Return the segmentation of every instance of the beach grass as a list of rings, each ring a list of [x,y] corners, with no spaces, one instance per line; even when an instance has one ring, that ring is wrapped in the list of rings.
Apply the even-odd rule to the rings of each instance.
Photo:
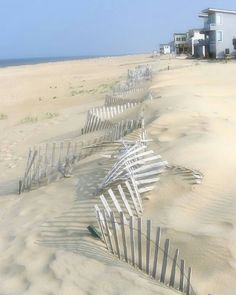
[[[28,115],[29,116],[24,117],[20,122],[22,124],[30,124],[38,122],[38,117],[36,117]]]
[[[44,118],[47,119],[51,119],[59,116],[59,113],[55,112],[47,112],[44,114]]]
[[[4,120],[8,119],[8,115],[4,113],[0,113],[0,120]]]

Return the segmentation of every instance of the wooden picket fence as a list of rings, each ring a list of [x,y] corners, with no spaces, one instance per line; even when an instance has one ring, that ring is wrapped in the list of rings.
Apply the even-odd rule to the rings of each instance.
[[[119,105],[111,106],[105,106],[97,107],[93,108],[88,111],[88,115],[92,114],[93,115],[102,120],[109,120],[120,114],[124,112],[128,109],[132,108],[138,105],[138,103],[136,102],[127,102],[127,103]]]
[[[73,168],[83,159],[93,154],[102,148],[104,143],[113,143],[123,138],[136,130],[139,130],[140,137],[143,133],[142,127],[144,123],[142,117],[138,120],[123,120],[115,124],[102,135],[89,140],[87,138],[86,142],[72,141],[65,140],[65,141],[42,144],[29,149],[29,152],[24,174],[19,183],[19,194],[27,190],[31,190],[32,188],[47,184],[59,178],[66,177],[70,177],[72,174]]]
[[[108,106],[125,105],[129,103],[129,104],[133,104],[137,105],[143,103],[143,102],[148,100],[152,100],[153,98],[152,94],[149,92],[148,94],[144,96],[139,99],[134,99],[122,98],[110,95],[107,95],[105,99],[105,106]]]
[[[148,65],[142,65],[138,66],[133,69],[129,69],[128,72],[128,80],[135,81],[146,80],[144,79],[148,80],[152,79],[152,70],[150,66]]]
[[[140,216],[143,212],[143,207],[141,195],[138,191],[136,184],[132,179],[128,179],[127,181],[121,182],[116,186],[105,191],[103,190],[101,195],[99,196],[101,203],[101,205],[106,212],[109,217],[110,213],[115,210],[119,213],[124,211],[124,216]]]
[[[147,143],[138,141],[131,145],[126,145],[121,149],[116,157],[116,161],[111,169],[105,177],[101,185],[101,190],[119,181],[123,181],[127,179],[131,179],[135,184],[139,193],[145,193],[152,190],[155,186],[153,184],[159,180],[159,175],[165,170],[165,166],[168,164],[166,161],[162,161],[160,155],[156,155],[152,150],[148,150]]]
[[[22,179],[19,183],[19,194],[26,190],[30,190],[35,185],[39,186],[46,183],[50,182],[50,178],[54,176],[59,173],[62,177],[69,177],[72,172],[72,167],[79,159],[79,146],[78,142],[68,141],[64,141],[60,142],[57,142],[42,144],[29,149],[29,152],[26,166],[24,175]]]
[[[147,89],[146,85],[128,85],[130,84],[123,86],[118,86],[113,89],[112,94],[114,96],[124,98],[122,97],[127,97],[132,94],[140,92],[148,91],[148,87]]]
[[[117,132],[115,130],[120,133],[120,137],[124,136],[125,134],[129,133],[138,128],[142,128],[140,127],[143,126],[143,119],[144,118],[140,117],[136,119],[128,119],[122,120],[118,122],[113,122],[109,120],[103,120],[95,115],[91,113],[88,113],[87,119],[84,127],[82,128],[81,133],[84,134],[101,130],[110,130],[109,134]]]
[[[144,223],[141,217],[130,216],[128,220],[121,211],[117,216],[111,210],[110,215],[106,214],[105,210],[100,210],[98,206],[95,206],[96,215],[98,223],[102,236],[102,240],[105,244],[108,251],[113,255],[117,257],[121,260],[129,264],[145,273],[153,279],[184,294],[191,295],[195,295],[196,294],[191,284],[192,268],[190,267],[187,268],[187,275],[185,272],[186,267],[185,260],[179,258],[179,248],[172,252],[170,246],[170,241],[168,238],[162,241],[161,236],[161,228],[157,227],[154,231],[153,229],[151,220],[147,220],[146,225]]]

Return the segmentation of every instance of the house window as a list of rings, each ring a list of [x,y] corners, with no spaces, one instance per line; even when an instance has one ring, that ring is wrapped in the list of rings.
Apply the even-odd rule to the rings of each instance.
[[[186,41],[186,37],[182,37],[182,41]]]
[[[219,14],[217,14],[216,17],[216,24],[218,25],[222,25],[223,21],[223,15]]]
[[[223,40],[223,31],[217,31],[217,40],[218,42],[222,42]]]
[[[208,23],[211,24],[215,24],[216,19],[216,15],[215,14],[211,14],[210,16],[209,14]]]

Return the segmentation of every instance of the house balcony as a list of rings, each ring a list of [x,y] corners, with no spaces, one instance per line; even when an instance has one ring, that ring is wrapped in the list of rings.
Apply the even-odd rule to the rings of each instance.
[[[196,44],[194,41],[194,45],[207,46],[210,44],[209,39],[204,39],[206,40],[201,39],[200,40],[196,40]]]
[[[204,27],[202,31],[205,32],[211,31],[215,31],[216,29],[216,24],[214,23],[208,23],[208,22],[204,24]]]

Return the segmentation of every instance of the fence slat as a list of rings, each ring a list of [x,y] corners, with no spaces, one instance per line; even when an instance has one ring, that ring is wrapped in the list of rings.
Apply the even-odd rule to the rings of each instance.
[[[192,270],[190,266],[188,269],[188,276],[187,281],[186,294],[189,295],[190,295],[191,291],[191,278]]]
[[[174,259],[173,258],[171,273],[169,285],[172,287],[174,287],[175,283],[175,276],[177,263],[179,252],[178,248],[177,250],[176,248]]]
[[[102,234],[102,236],[108,250],[109,250],[109,249],[106,236],[104,230],[101,217],[100,215],[100,211],[97,205],[95,205],[95,209],[98,222],[100,230]]]
[[[121,257],[120,252],[119,242],[117,233],[117,229],[116,227],[114,214],[115,213],[111,212],[111,220],[113,232],[115,242],[116,248],[116,252],[120,260]]]
[[[130,216],[133,216],[133,214],[129,204],[126,197],[124,192],[121,186],[122,185],[118,185],[118,189],[121,197],[126,208]]]
[[[161,238],[161,228],[159,227],[158,226],[156,235],[155,250],[153,264],[153,268],[152,277],[155,279],[157,276],[157,272],[158,260],[158,256],[160,244]]]
[[[102,213],[104,220],[106,231],[106,232],[108,239],[109,247],[112,254],[114,254],[114,250],[111,237],[111,233],[109,228],[108,223],[106,216],[105,210],[102,210]]]
[[[165,283],[165,279],[167,266],[167,262],[169,251],[169,239],[166,239],[165,241],[164,252],[162,265],[161,276],[160,281],[163,283]]]
[[[141,271],[142,269],[142,219],[140,216],[138,219],[138,266]]]
[[[128,262],[127,248],[126,239],[125,228],[124,217],[124,213],[122,212],[120,212],[121,228],[122,236],[123,246],[125,261]]]
[[[131,216],[129,221],[130,235],[130,243],[131,251],[132,265],[135,266],[135,249],[134,234],[134,220],[133,216]]]
[[[119,213],[123,211],[122,210],[118,201],[117,200],[115,195],[113,191],[111,190],[113,189],[109,189],[108,192],[116,208]],[[124,220],[127,225],[127,221],[124,215]]]
[[[150,249],[151,233],[151,220],[147,220],[147,231],[146,246],[146,273],[149,274],[150,260]]]
[[[138,206],[136,200],[134,196],[134,194],[129,182],[127,181],[126,180],[125,184],[128,190],[132,200],[136,213],[139,214]]]
[[[179,291],[183,292],[184,290],[184,277],[185,265],[185,261],[183,260],[181,260],[180,271],[180,280]]]

